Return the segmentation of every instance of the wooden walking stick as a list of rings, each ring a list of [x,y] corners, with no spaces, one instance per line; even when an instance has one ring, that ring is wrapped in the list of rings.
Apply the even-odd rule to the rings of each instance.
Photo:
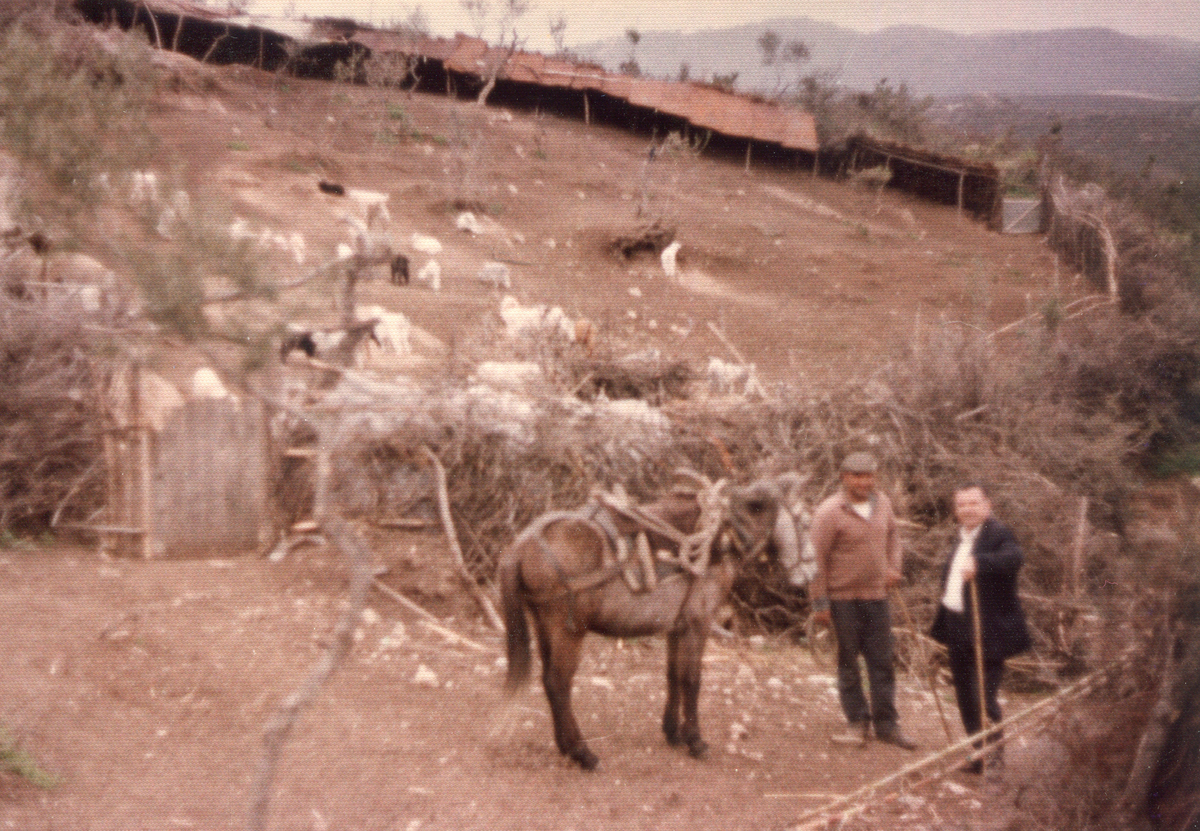
[[[990,728],[989,721],[985,706],[986,700],[984,685],[984,657],[982,637],[982,629],[977,582],[973,577],[969,582],[972,608],[974,649],[978,690],[978,698],[980,710],[980,731],[983,732]]]
[[[948,743],[953,743],[952,733],[942,707],[941,701],[936,689],[936,671],[930,664],[927,654],[922,646],[919,650],[921,660],[925,667],[926,679],[935,703]],[[903,614],[906,624],[913,633],[914,639],[917,643],[921,644],[913,619],[902,594],[898,588],[893,588],[893,595]]]

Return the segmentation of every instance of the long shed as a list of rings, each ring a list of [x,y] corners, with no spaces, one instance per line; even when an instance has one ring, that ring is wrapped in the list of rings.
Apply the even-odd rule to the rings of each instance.
[[[803,109],[702,83],[657,80],[610,72],[596,65],[494,46],[481,39],[460,34],[449,39],[365,27],[348,20],[323,19],[302,21],[228,14],[179,0],[75,0],[76,8],[91,22],[143,29],[153,44],[217,63],[244,63],[269,71],[284,70],[309,77],[334,78],[337,63],[388,53],[409,57],[421,65],[420,82],[426,91],[474,92],[502,67],[496,78],[494,100],[517,104],[555,102],[570,115],[578,113],[589,121],[593,113],[655,133],[683,126],[710,131],[754,145],[815,156],[820,147],[813,116]]]
[[[985,222],[995,230],[1000,230],[1003,213],[999,171],[994,164],[977,162],[935,153],[906,145],[887,142],[862,134],[857,134],[848,139],[842,151],[843,163],[846,173],[881,166],[891,171],[890,187],[914,194],[933,202],[955,206]]]

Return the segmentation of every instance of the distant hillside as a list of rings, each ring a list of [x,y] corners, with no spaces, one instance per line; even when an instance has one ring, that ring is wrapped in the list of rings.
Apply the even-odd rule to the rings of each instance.
[[[839,84],[852,89],[871,89],[883,77],[895,86],[903,82],[916,94],[943,96],[969,94],[1078,95],[1117,91],[1154,96],[1200,98],[1200,43],[1177,39],[1155,40],[1130,36],[1099,28],[1030,32],[1002,32],[969,36],[920,27],[897,26],[868,34],[805,18],[771,20],[755,25],[687,33],[643,31],[635,48],[627,39],[615,38],[580,47],[577,52],[612,69],[632,55],[645,75],[675,78],[686,63],[691,78],[707,80],[714,74],[738,73],[739,89],[769,91],[801,74],[823,72]],[[757,39],[767,30],[776,31],[784,42],[798,39],[809,47],[812,58],[803,66],[764,67]]]
[[[977,95],[943,99],[928,112],[929,117],[948,131],[987,142],[989,138],[1033,146],[1054,127],[1064,150],[1093,159],[1100,166],[1127,173],[1139,172],[1165,182],[1187,178],[1200,183],[1200,100],[1177,102],[1137,96],[1018,96]]]

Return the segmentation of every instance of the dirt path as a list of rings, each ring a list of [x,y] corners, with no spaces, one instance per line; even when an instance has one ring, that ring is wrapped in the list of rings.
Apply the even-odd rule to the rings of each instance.
[[[500,638],[471,615],[444,618],[445,625],[483,646],[482,652],[448,640],[375,592],[350,659],[301,720],[284,752],[269,827],[283,829],[781,829],[806,809],[880,777],[915,757],[890,746],[846,749],[830,744],[829,733],[841,728],[832,675],[792,644],[725,640],[712,645],[706,657],[702,717],[712,756],[699,762],[667,746],[658,728],[663,694],[662,639],[623,643],[592,638],[576,683],[576,708],[602,766],[592,775],[581,772],[556,754],[540,688],[505,699]],[[8,775],[0,779],[0,827],[24,829],[229,829],[245,827],[249,795],[261,754],[262,727],[283,696],[295,688],[317,657],[344,601],[342,570],[331,554],[310,548],[277,565],[263,559],[156,562],[113,561],[80,549],[22,551],[0,551],[0,621],[10,651],[0,683],[0,719],[62,784],[48,792]],[[970,814],[988,798],[965,778],[932,786],[869,814],[871,827],[934,828],[934,818]],[[390,582],[441,613],[460,602],[450,594],[422,596],[412,557],[427,551],[442,556],[439,540],[417,538],[401,556],[384,553]],[[941,730],[927,696],[905,677],[898,699],[906,726],[928,749],[941,745]]]

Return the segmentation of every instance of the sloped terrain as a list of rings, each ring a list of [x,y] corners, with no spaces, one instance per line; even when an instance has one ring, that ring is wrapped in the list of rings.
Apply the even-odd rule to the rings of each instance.
[[[826,379],[869,375],[922,321],[946,317],[991,331],[1039,310],[1056,288],[1079,292],[1036,239],[1000,237],[950,210],[813,178],[807,172],[753,167],[679,151],[648,156],[649,140],[530,112],[506,113],[444,99],[277,78],[243,68],[217,70],[182,64],[152,114],[161,180],[187,189],[194,204],[225,205],[253,231],[304,235],[304,263],[285,251],[263,252],[263,271],[281,284],[303,277],[349,239],[346,198],[320,192],[319,181],[388,193],[390,238],[421,267],[426,259],[411,247],[413,232],[441,240],[442,288],[364,282],[359,300],[402,312],[430,336],[419,343],[422,374],[452,373],[503,348],[488,340],[502,293],[473,279],[486,260],[506,261],[520,302],[553,304],[597,324],[596,350],[617,356],[651,348],[695,364],[739,351],[764,379],[820,387]],[[544,700],[536,688],[508,702],[501,694],[501,642],[456,589],[443,539],[432,533],[395,533],[372,540],[386,579],[470,641],[449,640],[380,594],[373,594],[350,660],[297,725],[277,782],[271,827],[302,829],[778,828],[826,799],[878,778],[914,757],[891,747],[837,748],[827,738],[841,726],[830,668],[786,641],[720,642],[708,656],[701,707],[713,758],[698,762],[667,748],[658,728],[664,673],[661,640],[618,644],[593,638],[576,685],[578,710],[602,768],[589,776],[566,764],[554,750]],[[303,547],[283,559],[111,560],[84,549],[0,550],[0,620],[10,650],[0,684],[0,719],[61,783],[45,793],[7,774],[0,781],[0,826],[24,829],[243,828],[266,719],[315,662],[343,601],[346,579],[335,552]],[[865,821],[889,828],[928,828],[977,810],[986,797],[965,780],[936,784],[874,810]],[[657,258],[620,259],[609,243],[655,219],[678,230],[681,272],[667,279]],[[283,321],[331,324],[336,318],[336,283],[314,279],[258,313]],[[906,726],[928,749],[945,741],[926,690],[909,680],[899,699]],[[113,227],[97,227],[81,245],[111,252]],[[456,229],[457,214],[473,207],[484,224],[478,235]],[[1017,750],[1011,776],[1038,769],[1036,759]]]
[[[680,151],[649,156],[650,139],[528,112],[514,114],[441,98],[279,78],[235,67],[206,79],[185,75],[186,91],[164,96],[152,125],[161,142],[161,166],[192,193],[207,192],[246,222],[250,232],[299,232],[307,243],[305,264],[278,252],[267,268],[284,284],[333,257],[336,243],[350,241],[350,229],[340,218],[353,210],[345,199],[319,192],[320,180],[389,194],[386,232],[418,271],[429,257],[411,250],[413,232],[440,240],[443,291],[391,287],[383,279],[365,284],[358,299],[402,312],[448,347],[472,340],[479,323],[495,316],[500,294],[474,279],[485,261],[510,263],[513,295],[524,304],[549,303],[596,322],[600,340],[617,354],[649,346],[701,365],[710,355],[730,359],[730,351],[707,325],[711,322],[771,380],[868,372],[910,335],[915,321],[946,317],[990,330],[1040,310],[1055,288],[1053,258],[1036,238],[999,236],[945,208],[814,178],[806,171],[751,167]],[[627,261],[611,253],[610,242],[656,221],[677,231],[680,275],[668,280],[653,255]],[[280,296],[280,319],[334,318],[335,283],[329,279]],[[478,236],[456,230],[457,207],[475,208],[484,225]],[[1071,291],[1064,274],[1058,290]]]

